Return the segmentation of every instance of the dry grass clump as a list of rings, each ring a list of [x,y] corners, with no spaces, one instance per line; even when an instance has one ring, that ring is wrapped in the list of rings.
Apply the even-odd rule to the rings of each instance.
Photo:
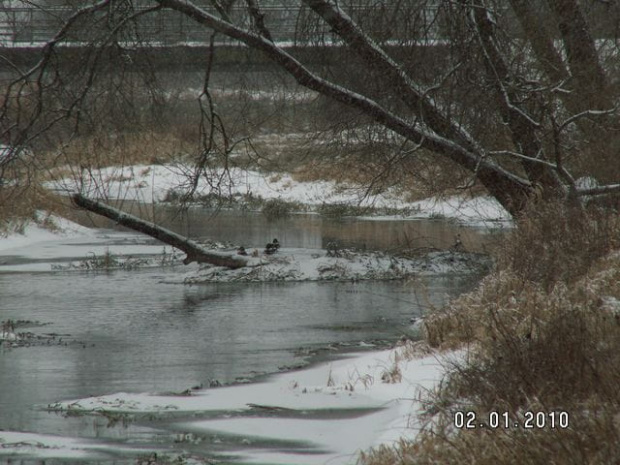
[[[450,428],[422,431],[415,442],[404,440],[393,446],[382,446],[361,455],[360,462],[365,464],[382,465],[421,465],[454,464],[496,465],[537,464],[544,465],[553,464],[572,465],[595,464],[611,464],[620,462],[620,431],[618,421],[618,411],[597,409],[587,412],[571,412],[570,416],[571,428],[561,429],[485,428],[480,428],[473,430],[463,430],[458,434],[451,434]]]
[[[620,218],[608,211],[595,209],[585,210],[553,202],[548,203],[534,202],[517,218],[517,228],[504,244],[499,254],[499,264],[501,269],[510,269],[523,279],[541,283],[548,291],[556,282],[563,281],[569,283],[584,274],[595,260],[620,247]]]
[[[54,160],[53,164],[82,165],[97,168],[101,167],[142,164],[162,164],[196,150],[198,137],[188,137],[188,128],[169,128],[169,130],[145,130],[132,132],[114,133],[103,131],[76,139],[63,149],[60,155],[48,154],[46,158],[50,160]]]
[[[50,229],[54,229],[55,225],[52,222],[48,221],[48,217],[43,218],[36,213],[43,211],[47,213],[56,213],[67,218],[69,208],[67,203],[54,194],[49,192],[35,182],[22,186],[10,186],[0,187],[0,236],[15,232],[22,233],[24,228],[29,222],[34,221],[42,224]]]
[[[428,400],[429,424],[415,442],[404,441],[398,446],[380,448],[363,456],[362,462],[373,465],[392,464],[469,463],[484,464],[507,463],[545,464],[620,463],[620,269],[618,215],[599,211],[573,211],[556,206],[542,205],[538,211],[531,208],[499,250],[498,265],[494,273],[484,279],[476,290],[455,300],[447,307],[436,311],[425,320],[425,333],[428,344],[439,349],[469,346],[469,357],[453,367],[444,382]],[[488,412],[507,412],[511,419],[511,427],[458,429],[454,425],[455,412],[474,411],[479,419],[488,419]],[[570,428],[535,428],[512,427],[512,420],[522,423],[526,411],[548,413],[560,411],[568,412]]]

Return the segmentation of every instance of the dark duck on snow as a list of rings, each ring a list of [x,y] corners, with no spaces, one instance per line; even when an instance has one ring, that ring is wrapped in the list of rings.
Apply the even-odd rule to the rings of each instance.
[[[280,247],[280,244],[277,238],[274,238],[272,242],[266,244],[265,248],[264,253],[268,255],[274,254]]]

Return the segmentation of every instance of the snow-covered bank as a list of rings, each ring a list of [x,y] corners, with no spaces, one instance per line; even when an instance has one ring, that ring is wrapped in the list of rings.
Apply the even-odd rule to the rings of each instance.
[[[299,182],[292,175],[285,173],[266,174],[257,171],[233,168],[226,172],[217,169],[213,176],[220,188],[219,194],[240,200],[244,199],[259,198],[264,200],[277,199],[316,207],[325,204],[346,204],[405,212],[398,215],[398,219],[443,218],[453,219],[467,225],[487,225],[510,221],[510,215],[491,197],[466,198],[457,196],[443,199],[434,198],[413,202],[404,201],[403,195],[391,190],[375,196],[366,196],[366,191],[357,186],[336,183],[332,181]],[[124,167],[111,167],[96,171],[91,171],[84,177],[67,177],[58,182],[50,183],[48,187],[64,192],[73,192],[80,189],[85,196],[134,200],[149,203],[165,201],[173,192],[181,192],[186,182],[187,167],[166,165],[137,165]],[[197,191],[198,196],[212,193],[212,187],[203,178]]]
[[[33,433],[0,431],[0,462],[3,456],[9,456],[18,461],[32,457],[42,461],[55,459],[60,460],[64,459],[71,460],[100,460],[109,459],[114,451],[108,446],[102,443],[92,440]],[[133,456],[144,452],[133,448]],[[128,447],[127,453],[132,450]],[[8,461],[4,463],[12,463]]]
[[[261,282],[284,281],[348,281],[401,279],[411,276],[421,276],[451,274],[476,273],[489,269],[491,262],[490,258],[482,254],[462,253],[451,251],[433,252],[418,258],[407,258],[378,253],[347,251],[339,257],[329,256],[324,250],[298,249],[281,249],[277,254],[259,257],[251,266],[233,270],[221,267],[209,266],[202,266],[197,270],[187,274],[183,282],[190,284],[217,282]]]
[[[47,243],[68,238],[86,238],[93,237],[95,233],[94,230],[82,226],[58,216],[54,215],[49,215],[43,212],[39,212],[36,219],[29,222],[20,227],[18,231],[14,231],[4,236],[0,235],[0,253],[12,252],[17,249],[26,249],[41,243]]]
[[[103,267],[111,264],[103,262],[113,260],[118,268],[127,268],[131,265],[139,262],[140,266],[157,266],[181,263],[181,256],[170,247],[165,247],[155,241],[138,234],[98,229],[91,229],[57,216],[46,216],[44,221],[32,221],[24,225],[20,232],[15,232],[0,238],[0,272],[47,272],[57,270],[87,270],[96,268],[99,263]]]
[[[227,441],[231,446],[231,453],[248,463],[333,464],[355,464],[358,453],[370,446],[392,442],[403,436],[414,437],[421,425],[419,415],[423,407],[418,400],[420,393],[431,388],[440,380],[451,360],[461,355],[441,356],[422,352],[419,345],[408,342],[390,350],[349,355],[339,360],[323,363],[308,369],[276,375],[259,383],[192,391],[184,395],[131,394],[124,393],[65,401],[48,406],[52,410],[80,414],[108,414],[126,415],[130,418],[144,414],[178,415],[182,412],[199,414],[203,419],[172,424],[170,428],[188,443]],[[4,440],[2,451],[10,451],[11,445]]]

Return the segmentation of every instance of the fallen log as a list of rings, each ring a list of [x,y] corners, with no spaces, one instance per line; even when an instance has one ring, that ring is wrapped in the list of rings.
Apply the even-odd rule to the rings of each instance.
[[[98,201],[87,198],[77,192],[71,197],[74,204],[79,207],[110,219],[125,227],[147,235],[182,251],[187,255],[182,263],[187,264],[192,262],[207,263],[217,266],[222,266],[234,269],[247,266],[248,258],[234,254],[218,252],[206,249],[197,243],[170,230],[144,220]]]

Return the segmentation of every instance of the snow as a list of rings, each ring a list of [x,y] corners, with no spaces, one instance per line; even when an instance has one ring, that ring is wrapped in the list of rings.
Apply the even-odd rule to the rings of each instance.
[[[1,330],[0,331],[0,342],[5,341],[14,341],[18,340],[18,336],[15,332],[8,330],[3,329]]]
[[[485,264],[480,255],[445,252],[433,254],[422,259],[411,260],[374,253],[347,252],[338,257],[327,257],[324,250],[282,249],[275,256],[250,259],[249,267],[233,270],[204,266],[199,271],[192,267],[185,278],[186,283],[234,281],[279,281],[397,279],[413,274],[433,274],[458,273],[476,271]],[[40,212],[37,219],[26,226],[23,234],[15,233],[0,239],[0,272],[91,269],[99,258],[111,252],[120,266],[138,264],[142,267],[146,259],[134,257],[149,256],[153,266],[161,262],[154,258],[171,255],[173,250],[156,243],[144,244],[145,237],[133,234],[85,228],[61,218]],[[228,181],[227,190],[231,195],[249,195],[266,199],[278,199],[310,205],[320,205],[326,202],[373,204],[380,207],[405,208],[416,213],[406,219],[436,218],[454,219],[471,226],[494,224],[508,220],[507,214],[494,200],[487,197],[432,199],[409,203],[390,193],[360,200],[358,191],[329,181],[311,182],[299,182],[287,173],[266,175],[256,171],[234,168],[226,175],[221,171],[215,174]],[[185,168],[174,166],[150,165],[137,165],[126,167],[111,167],[91,172],[86,179],[67,178],[47,185],[51,188],[70,193],[78,190],[91,197],[138,200],[146,203],[162,201],[170,190],[179,189]],[[389,218],[402,220],[403,216],[383,217],[364,217],[368,220]],[[43,228],[44,223],[55,225],[54,231]],[[177,263],[181,257],[179,253],[170,256]],[[231,248],[220,252],[235,254],[235,249]],[[204,182],[201,188],[205,193],[209,187]],[[23,263],[24,257],[30,263]]]
[[[221,194],[240,197],[247,196],[265,199],[279,199],[291,202],[296,202],[316,207],[325,203],[346,204],[408,210],[413,213],[405,217],[400,215],[394,218],[402,219],[449,218],[471,226],[482,226],[510,221],[510,216],[496,200],[488,196],[469,198],[454,196],[442,199],[433,198],[415,202],[406,202],[400,194],[392,190],[373,197],[364,196],[364,192],[355,186],[326,181],[300,182],[289,173],[265,174],[255,170],[231,168],[228,174],[219,169],[214,171],[212,177],[220,181]],[[48,186],[62,192],[80,192],[89,197],[136,200],[147,203],[162,202],[170,191],[181,191],[187,169],[181,166],[165,165],[136,165],[123,167],[111,167],[91,172],[83,178],[65,178]],[[209,184],[203,179],[199,186],[198,195],[212,192]]]
[[[487,226],[497,223],[509,224],[511,220],[509,213],[493,198],[489,196],[484,196],[472,198],[465,198],[458,196],[454,196],[443,199],[432,198],[412,203],[413,208],[419,209],[420,213],[416,214],[416,218],[437,218],[437,217],[457,220],[462,223],[471,226]]]
[[[277,254],[250,259],[250,266],[232,270],[225,268],[205,265],[185,276],[184,282],[188,284],[211,282],[254,282],[277,281],[347,281],[391,279],[401,279],[412,275],[423,276],[427,275],[458,274],[476,272],[490,265],[488,258],[480,254],[462,253],[448,251],[430,253],[421,258],[414,258],[395,257],[380,253],[345,251],[337,257],[326,255],[325,250],[301,249],[285,249],[279,249]]]
[[[54,215],[48,215],[43,212],[37,212],[37,218],[26,225],[22,233],[16,232],[4,236],[0,235],[0,252],[8,251],[12,252],[21,249],[30,250],[40,244],[52,241],[56,241],[60,238],[85,238],[95,236],[95,231],[61,217]],[[43,226],[44,221],[49,225],[53,225],[54,229],[50,229]],[[13,229],[9,224],[9,230]]]
[[[373,279],[401,279],[413,274],[422,275],[459,274],[476,272],[489,265],[488,259],[483,255],[472,253],[460,253],[451,251],[433,252],[421,258],[410,259],[374,252],[359,252],[344,249],[338,252],[338,256],[328,256],[325,250],[313,249],[282,248],[275,254],[248,258],[248,266],[236,269],[231,269],[209,265],[183,267],[183,273],[175,273],[168,278],[169,282],[192,284],[210,282],[319,281],[351,281]],[[57,216],[49,216],[39,213],[39,218],[56,227],[50,231],[34,221],[24,227],[23,233],[14,233],[0,239],[0,272],[38,272],[84,270],[95,268],[96,262],[109,253],[120,267],[133,265],[142,266],[179,265],[184,254],[171,248],[152,241],[145,243],[145,237],[134,233],[87,228]],[[224,256],[236,253],[236,249],[215,244],[212,253]]]
[[[108,253],[112,253],[122,264],[133,257],[147,256],[162,258],[164,250],[170,259],[174,258],[171,247],[164,247],[160,244],[144,244],[144,238],[134,233],[130,233],[88,228],[63,218],[38,212],[36,221],[30,221],[22,228],[23,232],[13,232],[0,238],[0,272],[48,272],[55,269],[70,269],[87,261],[91,261]],[[53,230],[43,228],[43,223],[55,225]]]
[[[422,424],[418,415],[423,410],[418,396],[438,383],[452,359],[463,354],[442,355],[435,353],[424,355],[414,343],[408,341],[393,349],[345,356],[341,359],[322,363],[309,369],[279,374],[258,383],[193,391],[189,396],[120,393],[104,396],[70,400],[47,406],[55,411],[123,413],[155,413],[180,412],[210,414],[207,419],[172,424],[172,429],[184,435],[241,436],[244,448],[233,453],[249,463],[340,464],[355,463],[358,454],[370,446],[394,442],[403,436],[414,437]],[[332,409],[329,418],[320,418],[328,409]]]
[[[106,445],[97,443],[96,441],[34,433],[18,432],[0,431],[0,458],[4,455],[35,457],[40,460],[61,459],[99,459],[110,458],[105,452],[110,453],[114,451]],[[134,455],[142,452],[137,449],[133,449],[127,448],[127,451],[133,451]]]

